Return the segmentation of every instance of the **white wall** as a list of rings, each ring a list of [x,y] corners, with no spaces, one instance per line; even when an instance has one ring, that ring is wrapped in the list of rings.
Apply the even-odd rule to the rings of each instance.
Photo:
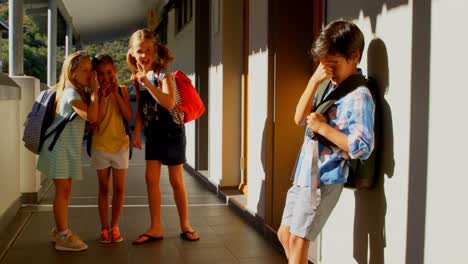
[[[268,52],[267,48],[268,38],[268,0],[257,0],[255,1],[249,1],[250,5],[249,10],[250,14],[249,33],[249,53],[248,96],[248,115],[247,119],[248,125],[247,179],[248,185],[247,204],[247,208],[253,215],[257,214],[264,219],[265,197],[265,156],[266,146],[263,145],[266,140],[265,135],[268,101]]]
[[[0,151],[0,192],[2,197],[0,200],[0,216],[2,216],[5,212],[20,196],[20,177],[19,148],[20,144],[19,121],[19,115],[18,111],[19,107],[19,100],[0,100],[0,112],[1,113],[0,123],[4,129],[2,130],[2,134],[0,138],[0,146],[2,146],[2,151]]]
[[[427,194],[425,263],[461,263],[466,262],[466,244],[468,216],[467,208],[468,198],[467,194],[468,180],[466,169],[466,152],[468,145],[466,141],[466,109],[468,94],[464,79],[466,75],[468,56],[465,51],[468,46],[468,37],[463,21],[466,16],[467,2],[459,0],[451,0],[437,1],[433,0],[431,17],[430,78],[428,179],[427,186]]]
[[[174,70],[181,70],[191,79],[193,84],[195,84],[195,13],[193,10],[193,16],[191,21],[185,25],[180,32],[176,32],[175,10],[173,8],[169,13],[168,18],[167,41],[167,47],[171,50],[175,60],[171,67]],[[187,142],[186,151],[187,162],[190,166],[195,167],[195,122],[190,122],[185,125]],[[195,2],[193,2],[193,9],[195,6]]]
[[[38,156],[34,154],[24,147],[22,142],[20,142],[19,146],[20,160],[20,189],[21,193],[37,193],[41,186],[41,177],[40,172],[36,170],[36,165]],[[21,138],[25,130],[23,124],[27,121],[27,116],[31,110],[35,101],[36,96],[40,93],[40,81],[36,78],[28,76],[16,76],[12,78],[21,88],[21,101],[18,109],[20,129],[19,132]]]
[[[378,80],[382,86],[388,84],[385,98],[389,105],[391,117],[386,125],[393,128],[393,154],[386,158],[394,158],[395,164],[393,173],[385,175],[385,183],[382,190],[367,194],[356,194],[349,190],[345,190],[335,210],[331,216],[322,233],[321,250],[321,263],[355,263],[354,257],[359,259],[368,254],[374,258],[372,263],[405,263],[406,252],[408,204],[408,194],[410,138],[411,89],[412,43],[412,5],[403,1],[398,5],[389,8],[380,1],[372,2],[374,9],[371,9],[366,1],[351,1],[344,6],[342,1],[334,0],[327,0],[327,14],[328,22],[342,16],[351,17],[364,33],[366,41],[366,45],[361,63],[364,73],[376,70],[368,68],[368,61],[375,59],[367,56],[368,47],[372,40],[377,41],[381,44],[380,51],[386,51],[388,59],[388,66],[381,64],[382,68],[388,67],[388,72],[385,76],[389,80]],[[363,241],[355,242],[359,235],[355,229],[356,219],[374,217],[365,221],[382,221],[374,226],[378,230],[369,230],[377,241],[367,241],[366,233]],[[356,202],[355,197],[362,197],[369,200],[375,197],[381,199],[380,204],[376,204],[371,201],[364,201],[364,204],[373,204],[375,208],[360,209],[355,207]],[[354,215],[369,210],[375,215]]]

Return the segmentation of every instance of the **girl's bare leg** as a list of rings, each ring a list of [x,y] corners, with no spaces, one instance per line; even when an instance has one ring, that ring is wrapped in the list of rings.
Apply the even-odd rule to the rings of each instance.
[[[69,203],[72,184],[72,179],[54,179],[55,190],[55,194],[53,208],[54,215],[56,226],[56,230],[60,232],[68,229],[68,220],[67,222],[68,214],[68,207]]]
[[[161,220],[161,193],[159,184],[160,182],[161,162],[156,160],[146,160],[146,166],[145,177],[147,186],[148,200],[150,210],[151,224],[149,229],[144,233],[155,237],[159,237],[163,235]],[[140,237],[134,242],[141,242],[149,238],[145,237]]]
[[[188,216],[188,201],[186,189],[183,177],[183,164],[172,166],[168,166],[169,170],[169,176],[171,185],[173,189],[175,202],[177,207],[180,223],[180,227],[183,232],[188,231],[193,231],[193,228],[190,226]],[[199,237],[197,233],[192,234],[188,234],[189,238],[193,240]]]
[[[109,196],[110,176],[111,169],[107,168],[105,169],[101,169],[97,170],[99,190],[98,193],[98,207],[101,223],[101,230],[105,229],[109,229],[108,213],[109,211]]]
[[[127,169],[112,169],[113,192],[112,201],[112,212],[111,227],[117,226],[122,210],[124,201],[125,189],[125,184]]]

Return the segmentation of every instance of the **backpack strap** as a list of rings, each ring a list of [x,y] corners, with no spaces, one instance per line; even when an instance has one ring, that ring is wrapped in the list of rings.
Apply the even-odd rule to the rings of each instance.
[[[313,111],[311,112],[316,112],[316,110],[318,106],[323,100],[326,93],[332,85],[331,81],[329,80],[324,80],[319,86],[317,90],[317,94],[315,103],[313,107]]]
[[[65,119],[52,131],[47,135],[44,137],[47,138],[55,131],[55,133],[53,139],[48,148],[49,151],[52,151],[60,135],[64,129],[67,123],[73,121],[77,114],[76,112],[73,112],[69,117]]]
[[[173,79],[174,95],[174,99],[176,103],[173,109],[169,110],[168,110],[172,117],[174,122],[177,124],[176,120],[174,119],[178,119],[179,123],[178,126],[183,126],[184,122],[184,118],[178,106],[177,98],[180,98],[180,93],[176,80],[176,72],[172,72]],[[162,90],[162,80],[160,80],[161,67],[158,67],[158,72],[156,77],[158,81],[158,84],[160,84]]]
[[[132,157],[133,150],[132,145],[132,135],[130,130],[129,125],[126,119],[122,116],[122,119],[124,126],[126,134],[129,136],[130,145],[129,143],[129,159],[133,158]],[[118,92],[121,97],[122,95],[122,87],[119,87]]]

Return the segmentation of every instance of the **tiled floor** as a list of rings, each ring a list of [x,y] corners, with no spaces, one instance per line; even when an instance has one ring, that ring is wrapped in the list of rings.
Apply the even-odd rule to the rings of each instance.
[[[33,263],[37,264],[44,263],[52,264],[57,263],[83,263],[87,264],[100,263],[118,264],[123,263],[234,263],[286,263],[285,259],[272,244],[260,235],[231,209],[190,175],[185,172],[185,181],[189,197],[189,210],[191,225],[200,233],[201,239],[197,242],[187,242],[179,238],[179,223],[166,168],[163,168],[163,174],[161,178],[161,186],[163,198],[162,215],[165,240],[139,246],[131,246],[131,241],[144,231],[149,225],[149,210],[147,206],[144,176],[144,162],[141,152],[137,152],[131,162],[127,179],[125,206],[120,223],[121,232],[126,240],[119,244],[102,245],[97,242],[100,227],[97,206],[97,183],[94,170],[89,165],[89,159],[85,158],[83,167],[84,181],[74,181],[69,212],[69,226],[82,237],[89,246],[88,250],[76,253],[64,252],[56,252],[49,240],[49,233],[54,224],[51,204],[53,200],[54,192],[53,187],[48,192],[39,205],[24,206],[20,213],[21,219],[27,218],[27,222],[2,260],[0,264]]]

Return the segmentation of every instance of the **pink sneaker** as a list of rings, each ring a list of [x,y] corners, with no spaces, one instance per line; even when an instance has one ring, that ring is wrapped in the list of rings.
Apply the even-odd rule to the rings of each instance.
[[[104,229],[102,230],[101,231],[100,238],[99,242],[102,243],[106,244],[111,243],[111,239],[109,234],[109,230],[108,229]]]
[[[123,237],[121,236],[119,228],[116,226],[115,226],[111,228],[111,239],[113,243],[118,243],[123,241]]]

